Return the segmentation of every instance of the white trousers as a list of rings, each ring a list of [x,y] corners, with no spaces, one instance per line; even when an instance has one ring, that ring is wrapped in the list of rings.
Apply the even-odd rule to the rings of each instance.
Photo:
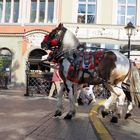
[[[55,90],[57,90],[57,94],[59,92],[60,88],[60,82],[58,80],[57,82],[53,82],[51,86],[51,87],[48,97],[52,97]]]

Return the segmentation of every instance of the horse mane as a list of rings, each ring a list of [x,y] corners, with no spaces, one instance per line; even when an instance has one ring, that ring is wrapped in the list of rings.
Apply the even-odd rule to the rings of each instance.
[[[63,51],[64,50],[76,49],[79,45],[80,43],[78,39],[75,34],[71,31],[67,29],[62,42],[63,47]]]

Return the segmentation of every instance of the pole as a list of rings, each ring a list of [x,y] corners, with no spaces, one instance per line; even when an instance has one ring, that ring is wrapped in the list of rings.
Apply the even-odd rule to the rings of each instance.
[[[128,58],[130,58],[131,45],[130,42],[130,36],[128,36]]]
[[[29,96],[29,89],[28,91],[29,85],[29,62],[27,60],[26,65],[26,94],[25,92],[24,96]]]

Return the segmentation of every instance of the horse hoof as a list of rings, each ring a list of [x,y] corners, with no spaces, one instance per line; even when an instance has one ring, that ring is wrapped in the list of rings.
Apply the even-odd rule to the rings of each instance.
[[[105,118],[105,115],[106,117],[109,113],[106,111],[102,111],[101,113],[103,118]]]
[[[121,114],[117,114],[118,118],[121,119]]]
[[[71,114],[67,114],[64,118],[66,120],[71,120],[72,119],[72,115]]]
[[[132,114],[130,113],[126,113],[125,118],[125,119],[129,119],[127,118],[131,117]]]
[[[57,110],[54,115],[54,117],[61,116],[62,114],[63,113],[59,110]]]
[[[63,118],[67,120],[71,120],[73,116],[74,117],[76,113],[75,111],[71,111],[68,113],[67,114],[67,115]]]
[[[113,116],[111,120],[109,121],[113,123],[118,123],[118,118],[114,116]]]
[[[77,99],[78,105],[84,105],[84,103],[83,103],[81,98],[80,97]]]

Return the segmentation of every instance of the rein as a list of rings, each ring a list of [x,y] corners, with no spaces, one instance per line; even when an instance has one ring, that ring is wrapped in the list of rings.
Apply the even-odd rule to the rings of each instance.
[[[73,52],[76,52],[77,51],[77,49],[72,49],[72,50],[65,50],[65,51],[61,51],[62,52],[54,56],[53,57],[58,60],[58,59],[65,59],[65,58],[69,58],[69,55],[73,54]],[[54,64],[53,62],[48,61],[47,59],[44,60],[42,61],[42,65],[46,66],[46,67],[49,67],[54,69],[58,69],[58,67],[57,67],[58,65],[47,65],[47,64]],[[61,57],[63,57],[61,58]],[[45,62],[46,61],[46,62]],[[44,62],[45,62],[45,63]]]
[[[46,60],[48,59],[41,61],[41,63],[43,66],[55,69],[59,69],[57,64],[55,65],[51,62],[47,61]],[[54,65],[47,65],[49,64],[53,64]],[[45,60],[47,62],[44,63]]]
[[[62,51],[54,56],[57,60],[58,59],[62,57],[64,58],[68,58],[69,56],[70,55],[74,53],[72,52],[77,52],[77,49],[71,49],[73,50],[68,50]]]

